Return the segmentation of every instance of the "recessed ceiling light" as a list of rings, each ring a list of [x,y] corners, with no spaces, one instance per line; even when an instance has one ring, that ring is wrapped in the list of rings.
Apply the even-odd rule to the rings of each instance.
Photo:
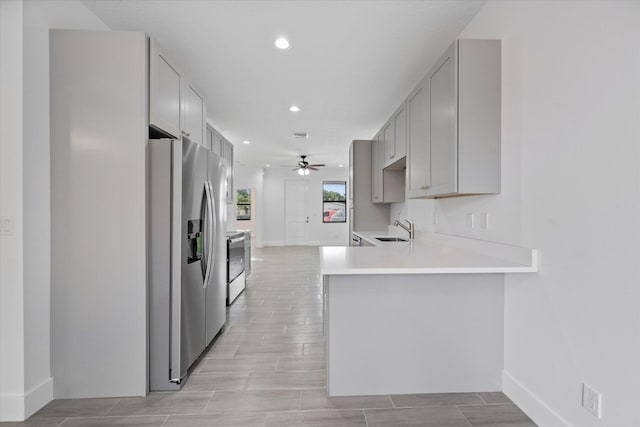
[[[270,167],[271,165],[270,164],[266,164],[265,167]]]
[[[300,110],[300,109],[297,105],[294,105],[290,106],[289,110],[292,112],[299,112]]]
[[[250,141],[246,140],[244,140],[243,143],[246,144],[250,144]]]
[[[280,49],[285,50],[283,49],[287,49],[290,47],[290,43],[286,38],[282,37],[281,37],[275,40],[275,46]]]
[[[341,168],[344,166],[341,164],[337,166],[340,168]]]

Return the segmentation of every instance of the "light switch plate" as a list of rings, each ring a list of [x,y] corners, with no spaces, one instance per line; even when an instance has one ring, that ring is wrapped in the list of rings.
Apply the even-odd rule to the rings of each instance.
[[[586,410],[599,419],[601,418],[601,394],[589,386],[583,383],[582,394],[582,405]]]
[[[465,217],[465,221],[467,229],[468,228],[474,228],[474,214],[472,213],[467,213]]]
[[[489,214],[485,212],[481,212],[480,215],[480,228],[483,229],[488,229],[489,227]]]
[[[0,218],[0,235],[13,235],[14,233],[14,217],[10,216],[3,216],[1,217]]]

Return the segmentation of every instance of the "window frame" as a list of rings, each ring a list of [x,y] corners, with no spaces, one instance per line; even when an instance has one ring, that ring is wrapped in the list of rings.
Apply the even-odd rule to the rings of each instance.
[[[342,224],[347,223],[347,182],[342,180],[332,180],[330,181],[322,181],[322,214],[321,218],[322,224]],[[344,219],[340,221],[330,221],[334,217],[332,216],[329,221],[325,221],[325,204],[327,203],[339,204],[343,205]],[[344,200],[325,200],[324,194],[326,185],[331,185],[333,184],[342,185],[344,188]]]
[[[236,202],[235,200],[236,213],[235,217],[236,221],[251,221],[251,207],[252,203],[251,196],[251,189],[249,188],[243,188],[241,189],[236,189]],[[249,203],[238,203],[238,192],[240,191],[248,191],[249,197]],[[239,211],[238,206],[243,206],[248,207],[248,218],[239,218]]]

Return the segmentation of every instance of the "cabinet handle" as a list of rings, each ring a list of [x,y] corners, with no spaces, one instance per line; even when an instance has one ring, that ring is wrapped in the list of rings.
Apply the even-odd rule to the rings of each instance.
[[[187,137],[190,137],[190,133],[188,133],[184,131],[182,131],[182,134]]]
[[[430,188],[430,186],[428,185],[424,185],[419,188],[422,190],[426,190]]]
[[[390,160],[391,159],[395,158],[395,155],[391,155],[393,156],[390,156]]]

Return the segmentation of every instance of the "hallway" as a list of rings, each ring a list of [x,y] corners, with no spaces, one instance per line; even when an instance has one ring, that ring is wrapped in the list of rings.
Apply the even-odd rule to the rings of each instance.
[[[527,427],[536,425],[501,393],[469,393],[327,398],[325,387],[325,351],[322,330],[322,309],[317,247],[273,247],[256,250],[246,290],[229,309],[226,328],[193,368],[189,380],[180,392],[153,393],[144,398],[61,400],[52,402],[24,423],[6,423],[7,426],[67,427],[72,426],[106,427],[111,426],[187,427],[204,426],[431,426],[474,427],[478,426]]]

